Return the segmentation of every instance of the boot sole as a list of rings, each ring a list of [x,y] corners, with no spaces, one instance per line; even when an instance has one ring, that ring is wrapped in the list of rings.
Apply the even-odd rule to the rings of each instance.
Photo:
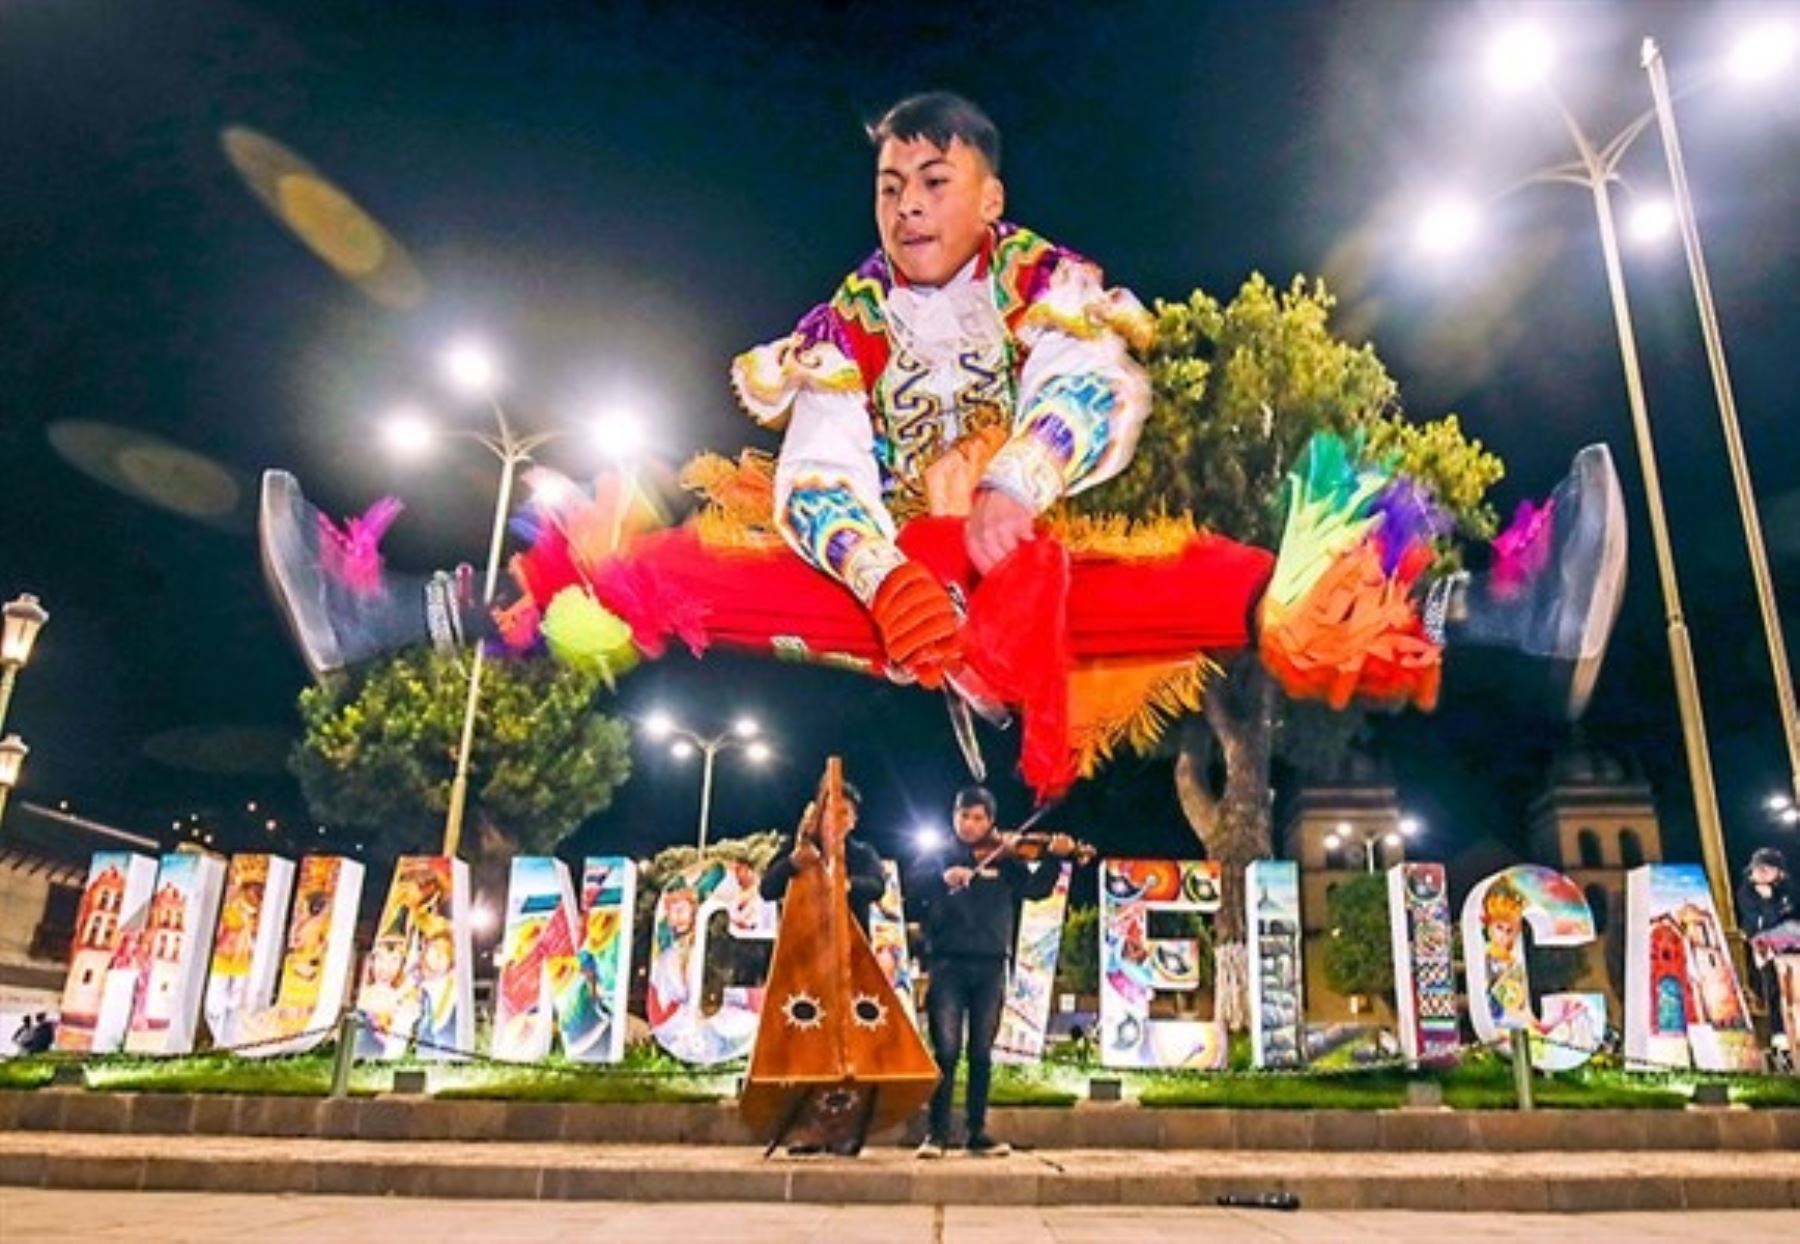
[[[308,554],[304,539],[295,528],[296,514],[306,504],[295,476],[283,471],[269,469],[263,475],[259,506],[259,553],[264,575],[282,615],[284,624],[315,680],[322,682],[345,665],[339,648],[314,584],[297,582],[286,567],[305,562]]]
[[[1596,577],[1594,589],[1582,613],[1579,646],[1572,658],[1565,710],[1570,721],[1583,715],[1595,688],[1609,640],[1622,605],[1627,563],[1627,524],[1621,488],[1609,449],[1597,444],[1580,451],[1599,458],[1604,519],[1597,548],[1601,569]]]

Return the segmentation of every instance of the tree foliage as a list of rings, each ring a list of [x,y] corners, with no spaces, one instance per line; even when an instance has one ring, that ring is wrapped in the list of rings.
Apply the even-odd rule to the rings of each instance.
[[[1153,403],[1131,464],[1114,480],[1075,499],[1076,508],[1100,512],[1185,514],[1236,539],[1273,548],[1280,534],[1281,481],[1314,431],[1362,437],[1370,455],[1389,458],[1428,484],[1471,534],[1491,535],[1495,518],[1482,497],[1505,474],[1501,461],[1464,435],[1455,414],[1423,425],[1409,422],[1402,413],[1397,386],[1370,345],[1353,346],[1333,336],[1328,321],[1336,300],[1321,281],[1295,277],[1285,291],[1252,274],[1228,305],[1197,289],[1184,302],[1156,302],[1156,339],[1148,358]]]
[[[420,649],[374,664],[350,681],[307,689],[299,698],[305,733],[289,761],[316,818],[361,829],[372,836],[376,852],[390,855],[439,848],[465,706],[468,673],[465,660]],[[498,661],[486,663],[471,755],[468,817],[481,833],[468,838],[477,855],[496,851],[547,854],[589,817],[605,809],[629,773],[629,732],[624,723],[600,711],[600,678],[546,661]]]
[[[1371,874],[1353,877],[1335,886],[1327,901],[1327,929],[1323,965],[1326,982],[1334,991],[1346,995],[1379,995],[1391,998],[1394,982],[1386,877]]]
[[[1501,462],[1464,434],[1455,414],[1425,423],[1408,422],[1400,403],[1398,387],[1370,346],[1349,344],[1333,335],[1329,320],[1336,301],[1320,281],[1297,277],[1284,290],[1253,274],[1227,304],[1200,290],[1183,301],[1156,303],[1157,337],[1147,357],[1153,402],[1132,461],[1118,477],[1070,502],[1084,512],[1185,515],[1227,536],[1274,549],[1282,524],[1283,480],[1315,432],[1330,431],[1361,442],[1365,454],[1393,463],[1430,486],[1466,536],[1491,536],[1496,519],[1484,496],[1504,474]],[[1290,705],[1252,655],[1232,662],[1224,679],[1210,687],[1202,713],[1183,721],[1176,740],[1176,782],[1184,813],[1212,857],[1224,863],[1228,887],[1218,935],[1225,949],[1243,941],[1241,905],[1232,901],[1243,865],[1271,854],[1271,767],[1278,753],[1304,771],[1325,770],[1360,731],[1361,717]],[[1225,1006],[1235,1022],[1243,964],[1228,954]]]
[[[1087,995],[1097,993],[1099,984],[1099,907],[1090,905],[1069,908],[1062,928],[1057,973],[1057,987],[1059,991]]]

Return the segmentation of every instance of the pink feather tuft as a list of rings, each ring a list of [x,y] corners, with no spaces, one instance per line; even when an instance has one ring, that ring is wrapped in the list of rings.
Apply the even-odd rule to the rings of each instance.
[[[404,508],[402,501],[390,496],[376,501],[363,515],[345,520],[341,527],[322,512],[318,515],[321,565],[323,572],[358,596],[377,596],[382,590],[381,576],[383,561],[379,551],[380,541]]]
[[[1534,506],[1529,500],[1521,501],[1509,525],[1491,542],[1495,558],[1491,573],[1491,581],[1496,594],[1504,598],[1517,592],[1542,571],[1547,563],[1551,552],[1550,539],[1555,503],[1553,497],[1540,506]]]

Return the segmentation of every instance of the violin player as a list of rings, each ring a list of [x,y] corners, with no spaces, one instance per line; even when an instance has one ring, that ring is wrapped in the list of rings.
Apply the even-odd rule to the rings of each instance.
[[[969,1068],[966,1101],[966,1150],[972,1157],[1006,1156],[1012,1148],[987,1132],[987,1110],[992,1068],[992,1048],[1001,1018],[1008,962],[1013,948],[1016,910],[1021,901],[1045,899],[1055,890],[1060,868],[1026,862],[1025,856],[1049,855],[1059,861],[1077,854],[1081,845],[1065,834],[1005,835],[998,829],[996,797],[983,786],[967,786],[954,801],[954,841],[945,849],[917,862],[909,874],[907,894],[919,906],[925,938],[924,962],[930,978],[926,1002],[930,1037],[941,1077],[930,1104],[929,1130],[916,1155],[927,1160],[943,1157],[951,1136],[952,1100],[957,1063],[966,1050]]]

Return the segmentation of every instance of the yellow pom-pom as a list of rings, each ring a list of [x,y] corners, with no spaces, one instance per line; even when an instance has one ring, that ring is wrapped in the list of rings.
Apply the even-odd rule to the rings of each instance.
[[[567,667],[596,673],[611,685],[615,677],[633,667],[638,658],[629,627],[624,621],[604,608],[585,589],[570,587],[558,592],[544,612],[540,630],[554,659]]]

